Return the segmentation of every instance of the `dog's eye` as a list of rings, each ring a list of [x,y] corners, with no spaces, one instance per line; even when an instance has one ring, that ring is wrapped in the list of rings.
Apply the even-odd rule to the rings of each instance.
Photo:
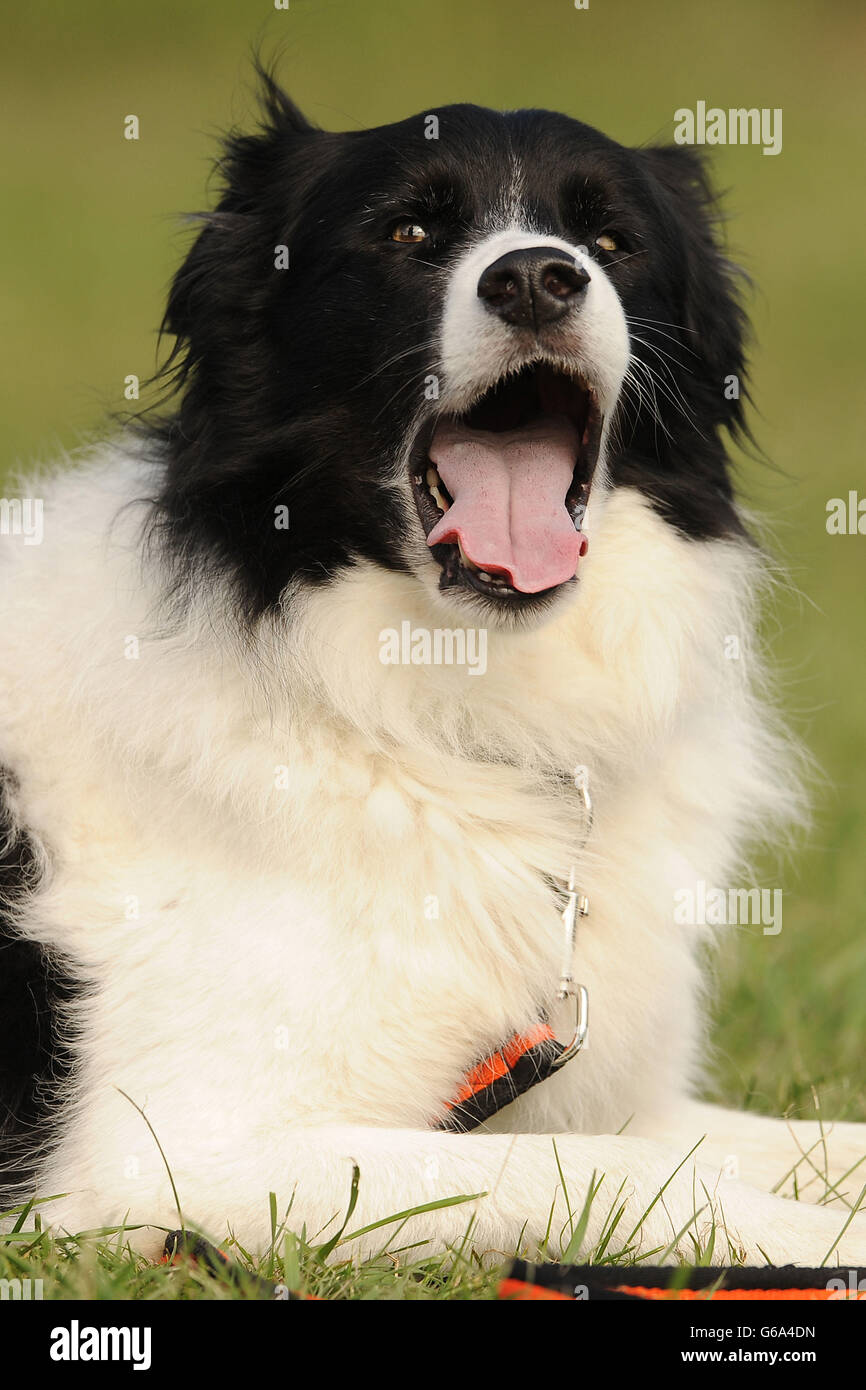
[[[428,233],[421,225],[411,220],[404,220],[397,223],[392,230],[390,236],[393,241],[406,244],[417,244],[426,239]]]
[[[614,252],[618,250],[618,244],[614,237],[607,233],[605,233],[596,238],[595,243],[600,249],[606,252]]]

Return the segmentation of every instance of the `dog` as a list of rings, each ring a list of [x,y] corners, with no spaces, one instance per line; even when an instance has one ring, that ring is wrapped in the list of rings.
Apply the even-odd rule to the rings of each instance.
[[[610,1246],[664,1264],[714,1246],[748,1262],[866,1262],[866,1216],[854,1213],[866,1125],[793,1122],[725,1111],[697,1099],[708,1064],[706,960],[714,929],[677,919],[676,896],[694,884],[735,884],[750,843],[783,835],[803,813],[801,757],[769,698],[753,632],[768,569],[735,501],[727,447],[744,426],[747,387],[742,276],[725,255],[716,204],[697,152],[685,146],[628,149],[565,114],[449,106],[380,128],[332,134],[313,127],[266,72],[259,126],[226,140],[219,205],[202,219],[167,299],[169,397],[67,466],[23,485],[43,533],[2,539],[2,767],[2,1188],[6,1207],[37,1195],[45,1224],[70,1232],[127,1224],[135,1247],[154,1257],[177,1217],[261,1251],[270,1242],[269,1192],[294,1230],[338,1232],[357,1181],[350,1231],[409,1210],[400,1241],[443,1252],[466,1239],[480,1253],[557,1248],[586,1204],[585,1251],[597,1240],[614,1205],[626,1204]],[[800,1201],[771,1190],[798,1168]],[[351,1250],[378,1251],[381,1228],[352,1240]]]

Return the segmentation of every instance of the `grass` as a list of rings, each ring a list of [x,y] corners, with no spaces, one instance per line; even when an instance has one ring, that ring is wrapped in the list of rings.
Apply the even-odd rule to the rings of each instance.
[[[62,1238],[44,1231],[38,1210],[16,1209],[19,1228],[0,1240],[0,1278],[43,1279],[43,1297],[58,1299],[256,1299],[264,1296],[258,1280],[322,1299],[482,1298],[495,1296],[496,1276],[459,1251],[452,1260],[424,1257],[399,1244],[400,1219],[383,1221],[381,1226],[397,1228],[383,1240],[381,1255],[361,1262],[350,1256],[330,1264],[328,1259],[344,1234],[352,1204],[334,1235],[318,1242],[286,1230],[286,1219],[277,1221],[275,1194],[270,1194],[272,1243],[258,1260],[231,1237],[219,1246],[229,1257],[229,1265],[211,1270],[185,1259],[169,1264],[153,1264],[133,1251],[127,1230],[119,1227]],[[351,1231],[344,1242],[351,1247]]]
[[[513,1257],[594,1266],[675,1265],[684,1266],[739,1266],[745,1257],[725,1228],[723,1195],[695,1190],[693,1213],[682,1228],[671,1225],[669,1243],[649,1248],[642,1235],[644,1224],[656,1205],[664,1209],[665,1189],[696,1150],[685,1156],[637,1219],[628,1211],[624,1180],[614,1192],[603,1173],[594,1175],[580,1207],[559,1170],[567,1217],[555,1223],[552,1207],[546,1236],[535,1248],[524,1243],[513,1251],[476,1251],[470,1218],[462,1242],[446,1253],[428,1254],[421,1243],[408,1243],[405,1232],[410,1217],[438,1208],[469,1203],[477,1194],[461,1194],[384,1217],[370,1225],[354,1228],[352,1218],[362,1178],[356,1166],[346,1212],[328,1224],[335,1229],[312,1234],[291,1230],[291,1201],[280,1219],[276,1194],[269,1193],[270,1245],[256,1257],[233,1236],[216,1242],[228,1260],[211,1268],[186,1258],[157,1265],[137,1254],[130,1239],[133,1227],[114,1227],[63,1236],[44,1227],[42,1211],[53,1199],[27,1203],[0,1216],[0,1280],[42,1281],[41,1297],[56,1300],[256,1300],[294,1293],[328,1301],[495,1300],[499,1281]],[[832,1185],[826,1171],[823,1135],[781,1175],[775,1190],[789,1192],[794,1200],[808,1188],[811,1201],[833,1206],[839,1215],[838,1241],[866,1197],[866,1189],[849,1185],[854,1170]],[[374,1254],[358,1259],[356,1241],[380,1230],[381,1244]],[[601,1230],[593,1242],[586,1239],[591,1217]],[[178,1199],[179,1222],[192,1234],[197,1228],[184,1223]],[[824,1263],[830,1263],[835,1245],[828,1247]]]
[[[791,6],[783,0],[733,0],[721,9],[668,0],[662,8],[631,0],[574,13],[567,0],[538,0],[529,24],[525,0],[494,0],[467,7],[462,0],[367,0],[364,5],[293,0],[289,11],[265,19],[230,0],[151,0],[145,8],[82,0],[71,23],[59,22],[60,7],[41,1],[17,8],[7,25],[0,90],[10,130],[4,184],[4,340],[16,345],[0,376],[0,477],[22,461],[51,457],[101,426],[105,410],[121,407],[123,377],[150,373],[166,285],[180,252],[173,216],[203,204],[215,130],[246,117],[246,56],[251,42],[263,36],[286,47],[285,81],[314,119],[331,128],[376,124],[457,99],[499,106],[544,105],[568,111],[630,144],[671,135],[673,111],[696,102],[784,108],[784,149],[775,159],[743,147],[713,150],[717,183],[727,189],[732,247],[755,281],[753,379],[756,432],[773,465],[738,457],[740,489],[751,507],[774,521],[776,545],[798,591],[780,599],[770,643],[783,676],[786,708],[823,768],[814,832],[791,865],[761,860],[754,881],[784,890],[784,929],[777,937],[738,928],[719,963],[711,1097],[768,1113],[813,1114],[816,1094],[826,1118],[866,1119],[863,1031],[866,997],[862,866],[866,858],[866,726],[861,695],[866,679],[866,616],[862,599],[865,537],[828,537],[824,524],[826,501],[861,485],[866,247],[852,230],[866,222],[866,186],[850,174],[860,168],[865,96],[859,70],[866,18],[857,6]],[[55,1240],[39,1230],[32,1210],[14,1239],[0,1243],[0,1277],[39,1273],[51,1295],[148,1298],[237,1296],[197,1272],[148,1267],[128,1251],[122,1231],[86,1242]],[[368,1266],[325,1266],[319,1245],[284,1238],[272,1268],[329,1297],[481,1298],[493,1289],[491,1276],[463,1254],[451,1266],[394,1248]],[[127,111],[141,116],[143,139],[133,146],[119,136]]]

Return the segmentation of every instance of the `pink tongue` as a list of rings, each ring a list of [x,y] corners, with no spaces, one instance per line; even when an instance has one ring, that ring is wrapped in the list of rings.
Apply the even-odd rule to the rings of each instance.
[[[565,505],[580,444],[575,429],[565,416],[543,417],[518,430],[501,432],[471,430],[458,424],[443,424],[435,433],[429,454],[454,502],[428,535],[427,545],[460,542],[468,558],[485,571],[506,576],[512,587],[528,594],[541,591],[572,579],[589,542],[577,531]]]

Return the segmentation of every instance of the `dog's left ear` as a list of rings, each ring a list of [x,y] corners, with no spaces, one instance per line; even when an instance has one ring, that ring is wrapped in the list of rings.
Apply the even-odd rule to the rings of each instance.
[[[639,155],[654,184],[662,208],[670,220],[670,234],[664,254],[678,258],[668,266],[670,280],[675,289],[687,346],[699,363],[704,387],[702,405],[717,422],[736,431],[743,429],[743,402],[747,399],[745,347],[749,324],[742,303],[742,292],[749,279],[727,256],[722,231],[722,218],[702,154],[691,147],[674,145],[641,149]]]

